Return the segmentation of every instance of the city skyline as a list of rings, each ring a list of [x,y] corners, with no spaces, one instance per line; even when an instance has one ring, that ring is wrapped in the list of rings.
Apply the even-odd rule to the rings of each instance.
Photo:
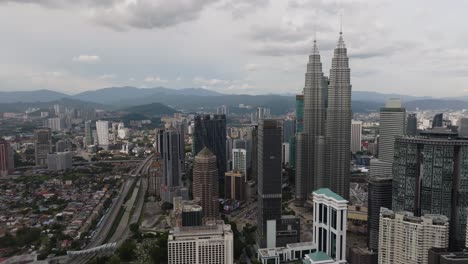
[[[403,9],[400,2],[374,1],[336,1],[318,2],[302,0],[286,1],[234,1],[230,0],[188,1],[107,1],[95,4],[91,1],[30,1],[2,0],[1,5],[2,30],[8,36],[0,53],[2,57],[0,91],[33,90],[44,88],[70,93],[115,86],[157,87],[164,86],[173,88],[200,87],[227,93],[250,93],[254,94],[300,92],[302,87],[303,56],[310,52],[315,34],[323,50],[331,50],[343,15],[343,29],[350,44],[355,90],[434,96],[438,97],[466,95],[463,59],[468,55],[461,20],[464,2],[447,19],[444,4],[433,1],[406,3]],[[22,21],[35,21],[35,28],[31,29]],[[399,22],[393,19],[395,12],[399,14]],[[329,68],[329,62],[324,62],[324,67]],[[323,53],[327,58],[331,53]]]

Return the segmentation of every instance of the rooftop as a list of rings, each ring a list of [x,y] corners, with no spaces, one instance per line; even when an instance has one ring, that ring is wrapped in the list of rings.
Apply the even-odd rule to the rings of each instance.
[[[332,258],[325,253],[320,251],[318,251],[307,255],[307,257],[304,263],[305,263],[307,264],[312,262],[308,261],[310,262],[306,262],[307,258],[315,262],[324,261],[328,261],[333,260]]]
[[[344,198],[330,190],[331,189],[326,188],[322,188],[312,192],[319,195],[324,195],[333,198],[338,201],[347,201]]]

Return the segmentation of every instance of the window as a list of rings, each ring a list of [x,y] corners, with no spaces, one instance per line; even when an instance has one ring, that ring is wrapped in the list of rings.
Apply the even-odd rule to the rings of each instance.
[[[337,225],[337,213],[336,209],[332,208],[331,211],[331,227],[335,229],[336,231]]]
[[[323,205],[321,204],[319,204],[319,223],[322,223],[323,219],[322,217],[323,211]]]
[[[328,208],[325,204],[323,207],[324,212],[323,215],[323,221],[326,225],[327,224]]]

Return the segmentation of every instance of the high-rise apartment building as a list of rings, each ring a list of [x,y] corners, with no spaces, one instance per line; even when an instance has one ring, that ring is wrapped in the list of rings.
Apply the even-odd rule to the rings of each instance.
[[[47,155],[52,152],[51,151],[52,144],[51,135],[51,130],[48,128],[43,128],[35,130],[34,134],[35,148],[35,161],[36,165],[47,165]]]
[[[258,207],[257,219],[258,223],[258,244],[260,248],[264,248],[269,244],[268,241],[276,241],[276,230],[267,230],[267,222],[272,220],[279,224],[281,219],[282,183],[281,149],[282,135],[282,124],[281,120],[268,119],[264,119],[260,121],[258,128],[258,152],[257,157],[258,167],[257,165],[258,175],[257,185],[258,199],[257,201]]]
[[[351,129],[351,152],[355,153],[359,151],[361,151],[362,131],[362,121],[352,120]]]
[[[312,241],[317,247],[317,251],[324,253],[335,261],[334,263],[346,263],[346,242],[347,220],[347,207],[348,201],[339,195],[326,188],[322,188],[313,192],[313,237]]]
[[[47,119],[46,124],[46,126],[52,130],[53,131],[60,131],[64,129],[65,127],[65,123],[64,119],[57,117],[55,118],[51,118]]]
[[[400,212],[396,213],[386,208],[382,208],[380,216],[379,249],[378,264],[404,264],[413,263],[428,264],[428,250],[434,247],[443,248],[448,247],[449,233],[449,222],[447,217],[442,215],[427,215],[420,217],[415,217],[411,212]]]
[[[318,48],[316,41],[314,41],[314,46],[307,65],[307,70],[305,76],[303,118],[303,132],[297,133],[296,138],[296,199],[298,203],[303,203],[311,192],[315,189],[328,186],[328,182],[325,173],[325,132],[325,116],[326,118],[324,99],[324,76],[322,70],[322,65]]]
[[[13,150],[9,144],[6,140],[0,138],[0,176],[6,176],[10,173],[13,172],[14,167],[13,154]]]
[[[212,117],[208,115],[203,116],[196,116],[194,120],[193,147],[193,154],[196,155],[205,147],[206,147],[216,156],[218,173],[218,179],[224,179],[224,174],[227,170],[226,143],[226,119],[225,115],[215,115]]]
[[[447,216],[450,220],[450,250],[459,250],[465,246],[465,236],[467,215],[465,210],[468,206],[468,140],[458,139],[450,133],[432,131],[420,137],[400,137],[395,139],[395,156],[393,168],[393,181],[392,210],[397,211],[409,211],[418,216],[428,214],[441,214]]]
[[[109,144],[109,125],[108,121],[97,120],[96,123],[97,139],[99,146],[105,149],[107,149]]]
[[[370,163],[369,192],[368,190],[368,245],[370,249],[378,251],[378,242],[380,211],[380,207],[391,208],[392,190],[392,167],[394,152],[394,146],[395,138],[405,134],[405,126],[406,110],[402,107],[400,99],[389,99],[386,103],[385,107],[380,109],[379,159],[373,159]]]
[[[327,171],[326,176],[330,181],[330,189],[346,199],[349,199],[350,173],[350,161],[351,157],[350,153],[352,109],[351,108],[351,87],[349,61],[347,51],[341,31],[339,39],[335,49],[330,72],[328,94],[328,102],[326,116],[326,140],[327,148],[326,165]]]
[[[219,196],[218,191],[218,180],[217,157],[205,146],[195,157],[193,171],[193,198],[199,202],[202,207],[204,212],[204,216],[206,220],[216,220],[219,216],[219,209],[218,200]]]
[[[221,221],[219,222],[211,222],[204,226],[175,227],[174,229],[169,232],[168,245],[168,264],[174,264],[234,264],[233,247],[233,234],[230,225],[226,225]]]

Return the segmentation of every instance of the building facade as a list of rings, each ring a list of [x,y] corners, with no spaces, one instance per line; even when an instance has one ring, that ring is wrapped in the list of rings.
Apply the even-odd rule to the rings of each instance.
[[[257,186],[258,198],[257,202],[258,206],[258,212],[257,216],[258,226],[258,238],[257,243],[260,248],[265,248],[269,241],[276,241],[276,229],[267,231],[267,221],[273,220],[279,223],[281,219],[282,207],[281,208],[282,194],[282,173],[281,160],[282,126],[281,120],[269,119],[260,120],[258,128],[258,152],[257,157],[258,167],[257,165],[258,175]]]
[[[35,148],[35,161],[36,165],[47,165],[47,155],[52,152],[51,151],[52,145],[51,134],[51,130],[48,128],[41,128],[43,129],[39,129],[35,130],[34,134]]]
[[[92,131],[92,121],[88,120],[89,121],[85,121],[85,130],[86,146],[90,146],[94,144],[94,141]]]
[[[72,152],[57,152],[59,153],[48,154],[47,156],[47,160],[48,170],[55,171],[64,171],[72,168]]]
[[[374,251],[378,251],[379,231],[380,208],[384,207],[387,208],[391,208],[392,202],[392,186],[391,167],[390,172],[386,174],[385,173],[381,174],[372,175],[369,177],[368,188],[368,222],[367,226],[368,236],[368,248]],[[378,167],[379,165],[374,162],[381,162],[377,160],[371,160],[371,166]]]
[[[205,220],[216,220],[219,216],[219,209],[218,200],[219,196],[218,191],[218,179],[217,158],[206,146],[198,154],[195,158],[193,170],[193,196],[194,200],[198,201],[201,207],[203,208]]]
[[[232,151],[232,170],[234,171],[238,171],[244,174],[245,175],[247,175],[247,150],[239,148],[234,148]]]
[[[465,210],[468,206],[468,140],[455,139],[450,133],[446,138],[441,137],[446,133],[438,134],[434,132],[432,136],[416,137],[400,137],[395,140],[395,158],[393,168],[393,184],[392,207],[393,211],[409,211],[418,216],[426,214],[441,214],[447,216],[450,220],[450,248],[455,251],[464,247],[467,214]]]
[[[303,118],[303,132],[296,134],[296,180],[298,184],[296,184],[296,199],[298,203],[304,203],[310,193],[314,190],[319,188],[328,186],[328,182],[325,173],[325,118],[326,116],[324,98],[324,77],[320,55],[316,41],[314,41],[314,46],[307,65],[307,70],[305,76]]]
[[[222,264],[234,264],[233,247],[233,234],[230,225],[226,225],[222,222],[211,222],[204,226],[176,227],[169,233],[168,244],[168,264]]]
[[[14,156],[13,150],[10,145],[6,140],[0,138],[0,175],[1,177],[6,176],[11,173],[13,172],[14,166],[14,159],[13,154]]]
[[[449,227],[448,218],[442,215],[428,215],[420,217],[415,217],[411,212],[402,212],[396,213],[386,208],[382,208],[380,219],[379,249],[378,264],[409,264],[413,263],[424,264],[428,263],[428,250],[434,247],[448,247],[449,233]]]
[[[346,263],[346,242],[347,220],[347,207],[348,201],[339,195],[327,188],[322,188],[313,192],[313,237],[312,241],[317,247],[317,252],[322,252],[334,260],[334,263]]]
[[[327,147],[326,166],[327,170],[326,174],[327,179],[330,179],[330,189],[346,199],[349,199],[350,179],[350,161],[351,157],[350,153],[352,109],[351,108],[351,86],[349,60],[346,47],[341,33],[333,56],[329,79],[328,102],[326,116],[326,141]]]
[[[404,135],[406,131],[405,128],[406,110],[402,107],[400,99],[388,99],[384,108],[380,109],[379,148],[379,159],[372,159],[370,163],[370,171],[368,197],[368,244],[369,248],[376,251],[378,250],[380,209],[381,207],[392,208],[391,202],[392,198],[392,167],[394,155],[394,146],[395,138]]]
[[[227,170],[226,136],[226,119],[225,115],[216,115],[212,116],[206,115],[201,116],[196,116],[194,120],[193,145],[193,156],[197,155],[205,146],[216,156],[217,161],[218,175],[218,179],[224,179],[224,174]]]
[[[239,201],[241,201],[245,200],[246,179],[245,174],[239,171],[231,171],[225,173],[225,199],[231,199]]]
[[[415,113],[409,113],[407,117],[407,123],[406,134],[410,136],[415,136],[417,135],[418,127],[417,114]]]
[[[351,129],[351,152],[355,153],[359,151],[361,151],[362,131],[362,121],[352,120]]]
[[[97,121],[96,122],[96,128],[98,145],[103,148],[106,149],[108,148],[109,142],[109,125],[108,121],[105,121],[99,120]]]

